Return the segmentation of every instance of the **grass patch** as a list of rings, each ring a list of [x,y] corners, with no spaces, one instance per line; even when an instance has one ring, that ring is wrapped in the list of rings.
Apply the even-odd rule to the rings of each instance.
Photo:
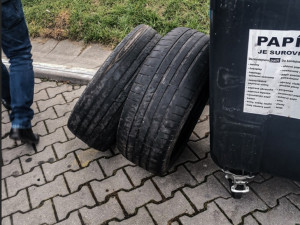
[[[175,27],[189,27],[205,33],[209,33],[209,20],[208,16],[209,4],[209,0],[22,0],[25,14],[31,36],[49,37],[57,39],[63,39],[67,38],[75,40],[83,40],[86,42],[99,42],[103,44],[114,46],[119,42],[136,26],[140,24],[146,24],[157,30],[160,34],[164,35]]]

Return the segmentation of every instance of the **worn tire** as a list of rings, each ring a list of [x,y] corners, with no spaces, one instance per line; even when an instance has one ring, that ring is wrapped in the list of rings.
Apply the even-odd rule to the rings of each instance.
[[[191,134],[208,99],[208,63],[209,37],[195,30],[184,28],[176,28],[161,39],[147,58],[144,63],[132,87],[124,106],[118,127],[117,146],[121,153],[129,160],[152,173],[162,175],[166,173],[169,167],[177,157],[185,146],[188,139]]]
[[[140,25],[127,35],[111,54],[100,69],[97,72],[94,77],[88,85],[75,106],[69,118],[67,127],[72,131],[72,133],[88,145],[98,150],[105,151],[115,143],[118,123],[124,103],[133,82],[142,64],[161,37],[154,29],[146,25]]]

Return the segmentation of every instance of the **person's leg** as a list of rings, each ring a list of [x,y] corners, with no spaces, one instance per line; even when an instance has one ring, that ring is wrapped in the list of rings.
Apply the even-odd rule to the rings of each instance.
[[[6,67],[3,63],[1,63],[2,77],[2,103],[4,104],[5,108],[10,109],[10,101],[11,103],[10,94],[9,74],[8,71]]]
[[[34,114],[32,109],[30,108],[33,102],[34,76],[32,62],[31,48],[32,48],[30,41],[27,27],[22,7],[21,0],[11,0],[2,4],[2,19],[1,23],[2,35],[2,48],[7,57],[10,59],[10,71],[9,76],[11,104],[12,110],[10,116],[12,127],[10,134],[10,138],[30,143],[38,143],[39,139],[38,135],[34,134],[31,127],[31,121]]]
[[[33,112],[30,107],[33,101],[34,74],[32,64],[31,45],[21,3],[21,0],[12,0],[2,4],[2,47],[5,54],[10,60],[10,86],[11,106],[12,110],[11,115],[12,128],[20,128],[22,129],[31,128],[31,121],[33,117]]]

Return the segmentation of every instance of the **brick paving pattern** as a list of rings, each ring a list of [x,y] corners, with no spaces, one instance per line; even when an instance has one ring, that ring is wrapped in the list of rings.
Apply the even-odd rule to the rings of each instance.
[[[224,175],[211,159],[209,151],[209,107],[206,106],[184,152],[180,158],[170,170],[168,174],[162,177],[155,176],[129,162],[115,149],[111,149],[105,152],[100,152],[89,147],[74,136],[68,129],[66,124],[71,111],[86,86],[74,85],[58,82],[35,79],[35,95],[33,107],[35,113],[33,130],[41,135],[40,143],[35,146],[27,145],[9,140],[8,135],[10,127],[8,112],[2,109],[2,155],[3,161],[1,186],[2,190],[2,219],[1,224],[18,225],[52,224],[67,225],[101,224],[116,225],[159,225],[234,224],[266,224],[291,225],[300,224],[300,184],[297,182],[264,174],[258,175],[250,184],[251,191],[240,200],[232,199]]]

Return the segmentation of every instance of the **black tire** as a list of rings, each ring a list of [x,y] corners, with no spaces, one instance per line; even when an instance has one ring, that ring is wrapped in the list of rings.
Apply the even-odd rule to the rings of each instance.
[[[68,127],[72,132],[76,136],[88,145],[98,150],[105,151],[115,143],[118,123],[124,103],[133,82],[142,64],[161,37],[154,29],[146,25],[139,25],[129,34],[121,42],[114,50],[102,66],[97,72],[78,101],[73,110],[68,121]]]
[[[209,37],[195,30],[184,28],[176,28],[163,37],[158,43],[145,61],[132,87],[124,106],[119,123],[117,139],[117,146],[121,153],[129,160],[143,168],[155,174],[162,175],[166,173],[169,167],[180,154],[195,126],[208,99],[208,63]]]

